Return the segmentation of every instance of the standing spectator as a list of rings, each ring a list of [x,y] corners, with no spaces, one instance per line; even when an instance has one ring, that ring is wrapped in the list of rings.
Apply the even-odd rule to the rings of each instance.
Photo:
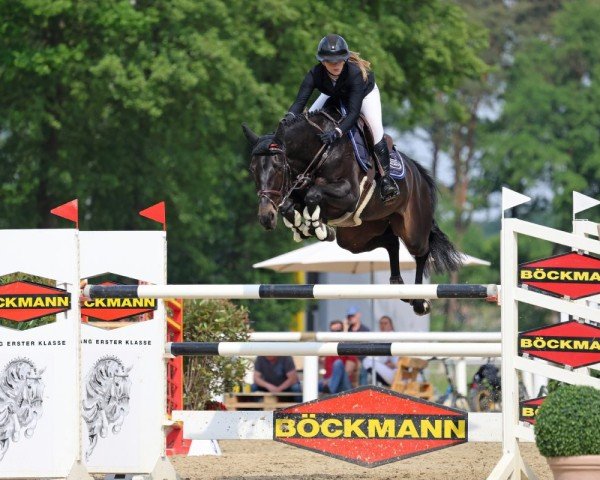
[[[383,383],[387,384],[387,386],[391,386],[396,372],[398,358],[394,356],[381,356],[379,357],[368,357],[363,360],[363,367],[367,370],[372,372],[374,368],[378,380]],[[390,316],[384,315],[379,320],[380,332],[393,332],[394,330],[393,322]]]
[[[291,356],[258,356],[255,361],[254,380],[252,387],[252,391],[267,391],[272,393],[287,392],[301,393],[301,387],[293,360]],[[294,397],[296,401],[301,402],[301,397]]]
[[[332,356],[324,358],[324,364],[325,372],[323,380],[319,385],[319,390],[325,393],[338,393],[352,389],[352,383],[351,379],[355,376],[359,362],[358,358],[354,356]],[[329,330],[333,332],[340,332],[344,331],[344,323],[340,320],[333,320],[330,324]]]

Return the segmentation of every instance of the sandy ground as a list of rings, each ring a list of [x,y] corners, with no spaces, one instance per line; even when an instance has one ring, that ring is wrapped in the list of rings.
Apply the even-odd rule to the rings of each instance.
[[[389,480],[395,479],[434,480],[485,480],[501,456],[501,443],[468,443],[374,468],[369,469],[294,447],[271,441],[219,441],[223,456],[183,457],[173,457],[172,461],[182,480],[252,480],[275,479],[298,480],[339,480],[362,479]],[[538,476],[538,480],[552,480],[552,476],[544,458],[539,455],[535,444],[521,444],[522,456]]]

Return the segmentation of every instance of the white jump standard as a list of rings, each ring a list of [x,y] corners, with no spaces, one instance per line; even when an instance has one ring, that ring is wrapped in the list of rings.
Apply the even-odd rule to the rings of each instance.
[[[264,284],[260,285],[116,285],[112,286],[98,285],[87,285],[83,290],[83,295],[88,298],[173,298],[196,299],[400,299],[407,300],[453,298],[470,299],[491,299],[497,296],[497,285],[445,284],[415,285],[400,284],[382,285],[365,284],[361,285],[331,285]]]

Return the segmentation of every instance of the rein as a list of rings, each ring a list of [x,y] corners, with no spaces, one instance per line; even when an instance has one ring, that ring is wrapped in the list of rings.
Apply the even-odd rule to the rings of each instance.
[[[312,174],[322,167],[329,155],[331,145],[322,145],[302,173],[298,174],[294,183],[290,185],[291,170],[285,150],[275,143],[269,146],[269,153],[273,155],[282,155],[283,159],[284,168],[282,185],[279,190],[271,189],[264,189],[257,192],[259,198],[265,198],[272,204],[276,211],[280,209],[294,191],[305,189],[312,179]],[[324,132],[323,128],[308,118],[308,114],[304,113],[303,116],[306,121],[322,133]],[[322,111],[320,113],[337,126],[338,122],[330,115],[326,112]],[[278,205],[269,194],[278,195],[281,199]]]

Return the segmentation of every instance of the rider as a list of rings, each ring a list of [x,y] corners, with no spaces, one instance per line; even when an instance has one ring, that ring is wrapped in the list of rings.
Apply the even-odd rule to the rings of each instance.
[[[289,109],[286,119],[302,113],[315,87],[321,94],[310,108],[310,111],[321,109],[329,98],[342,103],[347,111],[347,115],[338,127],[320,134],[321,141],[325,144],[330,144],[340,138],[355,125],[361,111],[374,134],[374,151],[384,171],[381,181],[381,196],[384,201],[390,200],[400,193],[398,187],[389,174],[390,162],[390,155],[383,131],[380,95],[373,73],[370,69],[370,62],[360,58],[358,53],[350,51],[346,42],[340,35],[329,34],[319,42],[316,58],[320,62],[309,71],[302,82],[295,102]]]

